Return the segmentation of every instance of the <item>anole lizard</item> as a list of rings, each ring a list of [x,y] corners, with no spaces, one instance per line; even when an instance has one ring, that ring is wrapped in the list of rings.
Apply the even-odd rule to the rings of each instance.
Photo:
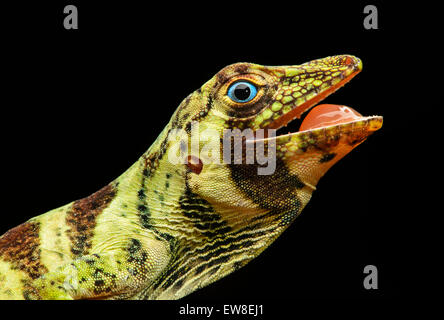
[[[316,60],[297,66],[268,67],[249,63],[239,63],[227,66],[182,102],[161,134],[145,154],[121,176],[94,194],[33,218],[5,233],[0,239],[0,299],[178,299],[223,277],[244,266],[272,243],[297,217],[308,202],[319,179],[335,163],[382,126],[382,116],[359,117],[327,125],[309,126],[302,131],[261,138],[267,146],[275,145],[275,169],[272,174],[258,175],[259,164],[203,163],[199,153],[189,155],[186,162],[172,164],[169,155],[174,147],[173,132],[182,129],[190,138],[193,126],[197,122],[199,133],[210,128],[222,140],[226,129],[250,129],[255,133],[262,129],[278,129],[295,119],[354,77],[362,68],[361,60],[353,56],[341,55]]]

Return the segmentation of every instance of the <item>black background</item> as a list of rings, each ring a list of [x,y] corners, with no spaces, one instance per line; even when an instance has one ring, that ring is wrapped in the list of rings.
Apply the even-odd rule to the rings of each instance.
[[[303,298],[395,298],[410,295],[403,282],[407,247],[404,221],[410,219],[413,204],[406,154],[412,140],[405,138],[414,125],[412,117],[416,104],[412,87],[411,63],[423,58],[417,51],[421,39],[412,40],[415,24],[411,19],[412,11],[374,1],[379,13],[379,30],[365,30],[363,24],[365,3],[314,2],[232,3],[152,3],[60,1],[53,4],[23,4],[2,10],[3,19],[1,52],[3,56],[2,131],[3,204],[0,234],[34,216],[93,193],[123,173],[153,142],[183,98],[199,87],[224,66],[242,61],[268,65],[292,65],[331,55],[352,54],[362,58],[364,70],[346,86],[328,98],[324,102],[353,106],[362,115],[384,115],[384,127],[333,167],[319,183],[311,201],[294,224],[259,257],[237,272],[185,298],[182,302],[247,300],[251,302],[274,300],[289,304]],[[63,29],[63,7],[68,4],[76,4],[79,11],[79,30]],[[363,289],[364,267],[370,264],[377,266],[379,273],[379,290]]]

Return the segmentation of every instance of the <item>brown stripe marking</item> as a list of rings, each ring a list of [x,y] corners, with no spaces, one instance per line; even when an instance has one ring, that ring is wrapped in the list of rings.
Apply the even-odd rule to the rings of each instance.
[[[28,221],[6,232],[0,239],[0,255],[1,259],[11,263],[14,269],[18,269],[27,273],[31,279],[35,279],[48,271],[44,265],[40,263],[40,256],[41,250],[39,247],[40,242],[39,239],[39,235],[40,223],[38,222]]]
[[[116,194],[116,190],[114,186],[110,184],[93,194],[83,199],[74,202],[71,208],[67,213],[66,222],[71,228],[67,230],[67,234],[72,243],[71,252],[76,256],[87,254],[91,246],[91,239],[94,233],[94,229],[96,225],[96,217],[107,207],[114,198]]]

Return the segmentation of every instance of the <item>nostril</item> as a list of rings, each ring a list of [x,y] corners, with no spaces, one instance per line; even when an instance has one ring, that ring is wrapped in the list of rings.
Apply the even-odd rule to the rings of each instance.
[[[348,56],[347,58],[346,56],[345,64],[348,65],[352,64],[354,62],[354,58],[353,60],[352,58]]]
[[[354,70],[362,70],[362,62],[359,58],[352,56],[346,56],[343,63],[347,66],[352,66]]]

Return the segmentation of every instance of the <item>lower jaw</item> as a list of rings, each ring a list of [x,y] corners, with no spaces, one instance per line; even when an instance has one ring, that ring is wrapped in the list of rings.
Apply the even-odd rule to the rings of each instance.
[[[353,146],[362,142],[370,135],[381,128],[383,120],[382,116],[372,116],[370,117],[363,117],[360,119],[336,125],[316,128],[313,129],[280,135],[273,138],[267,138],[269,144],[273,140],[275,141],[277,146],[283,146],[292,147],[293,152],[299,150],[304,152],[311,148],[322,149],[328,149],[329,146],[333,147],[339,143],[346,143]]]
[[[382,126],[382,117],[364,117],[358,120],[337,125],[318,128],[284,135],[269,139],[268,143],[275,143],[276,158],[282,160],[285,164],[290,174],[298,176],[310,190],[314,190],[320,178],[336,163],[364,141],[370,135]]]
[[[323,142],[331,140],[338,140],[339,136],[346,135],[350,136],[351,140],[361,140],[380,128],[382,125],[382,117],[379,116],[365,117],[352,108],[345,106],[329,104],[323,104],[313,107],[304,117],[303,121],[299,126],[299,130],[280,135],[279,133],[299,125],[295,119],[291,122],[287,128],[281,128],[276,131],[278,145],[282,141],[287,144],[286,139],[289,138],[296,142],[302,142],[309,145],[315,143]]]

